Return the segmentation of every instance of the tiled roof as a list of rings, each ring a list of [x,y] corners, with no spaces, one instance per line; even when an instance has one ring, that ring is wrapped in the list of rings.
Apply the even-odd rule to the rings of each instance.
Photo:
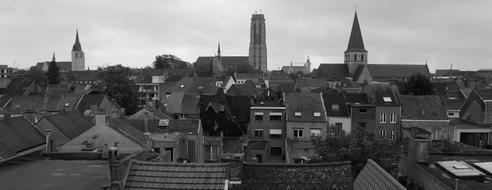
[[[146,116],[146,117],[150,119],[172,119],[172,117],[165,113],[161,110],[149,105],[146,105],[146,106],[133,115],[132,115],[127,118],[132,119],[140,119],[145,117],[145,115],[142,117],[140,112],[143,112],[148,113],[146,112],[152,113]]]
[[[150,133],[172,133],[176,132],[180,133],[196,135],[199,131],[199,122],[201,122],[197,119],[173,119],[169,120],[169,125],[164,127],[165,126],[159,126],[159,120],[157,119],[148,119],[147,124],[148,122],[148,129]],[[126,123],[127,122],[135,128],[142,132],[145,132],[145,120],[143,119],[136,119],[134,120],[126,120]]]
[[[200,114],[200,109],[198,104],[200,100],[200,96],[198,95],[185,94],[183,98],[182,107],[182,112],[180,113],[187,114]]]
[[[63,112],[55,114],[44,116],[47,120],[63,133],[64,135],[70,139],[72,139],[76,137],[80,134],[92,127],[94,124],[92,123],[90,118],[86,117],[85,117],[79,112],[75,111],[71,111],[69,112]]]
[[[349,74],[348,68],[347,64],[329,64],[323,63],[325,64],[320,64],[314,75],[315,78],[320,78],[325,79],[331,81],[335,80],[340,81],[344,80]]]
[[[280,70],[274,70],[276,71],[272,71],[268,74],[268,78],[270,81],[281,80],[292,80],[290,76],[285,72],[282,70],[278,71]]]
[[[37,112],[43,109],[43,98],[39,95],[32,95],[28,96],[17,96],[13,97],[12,101],[8,104],[7,112],[12,113],[34,112]]]
[[[324,106],[322,102],[321,93],[290,93],[287,97],[285,102],[286,106],[286,116],[287,114],[286,121],[315,121],[322,122],[326,121],[325,115]],[[301,112],[303,116],[295,116],[295,112]],[[319,112],[320,116],[315,117],[313,112]]]
[[[1,94],[10,95],[23,95],[25,91],[33,82],[32,80],[21,78],[17,78],[19,79],[14,79],[8,84],[7,88],[3,89],[1,92]]]
[[[89,110],[91,109],[91,105],[95,105],[98,107],[104,99],[105,97],[105,95],[101,94],[85,94],[87,95],[83,95],[80,101],[75,109],[82,113],[84,113],[85,110]]]
[[[215,82],[218,80],[214,77],[184,77],[175,83],[162,91],[161,90],[161,94],[180,92],[182,92],[186,94],[214,94],[216,93],[218,88]]]
[[[252,97],[260,95],[259,94],[258,90],[256,87],[252,82],[248,80],[246,83],[242,84],[233,84],[229,89],[227,92],[227,95],[234,96],[248,96]]]
[[[97,70],[87,70],[85,71],[73,71],[69,73],[70,79],[68,79],[74,81],[72,82],[79,81],[102,81],[104,77],[103,75],[103,71]]]
[[[285,82],[279,83],[277,87],[273,89],[274,91],[281,92],[293,92],[295,89],[295,85],[294,81],[290,82]]]
[[[72,62],[70,61],[57,61],[56,64],[59,69],[59,72],[70,72],[72,69],[71,64],[72,66]],[[48,61],[44,62],[38,62],[37,65],[38,69],[42,69],[43,65],[46,64],[48,68],[50,63],[51,65],[51,61]]]
[[[248,62],[249,57],[247,56],[221,56],[222,65],[226,68],[231,67],[231,65],[249,65],[249,60]],[[199,65],[210,64],[213,57],[211,56],[201,56],[199,57],[198,57],[194,64]]]
[[[327,116],[338,116],[345,117],[349,116],[347,104],[367,104],[367,96],[364,94],[342,93],[338,94],[339,93],[324,93],[323,96],[324,103],[327,114]],[[334,109],[333,105],[338,105],[338,109]]]
[[[427,65],[415,65],[393,64],[367,64],[367,66],[369,70],[371,76],[377,81],[377,78],[408,78],[415,74],[419,73],[429,78],[430,78],[430,73],[428,69]]]
[[[263,163],[259,164],[247,163],[243,164],[241,182],[243,189],[277,189],[281,190],[288,189],[328,189],[351,190],[353,185],[353,180],[350,162],[331,162],[333,163],[313,164],[265,164]]]
[[[296,81],[296,87],[299,88],[304,87],[319,88],[327,86],[327,84],[326,80],[322,79],[300,79]]]
[[[492,100],[492,89],[479,89],[475,90],[480,97],[484,100]]]
[[[39,130],[30,122],[26,118],[22,117],[16,117],[7,119],[3,120],[0,120],[0,160],[9,158],[14,156],[18,153],[41,145],[45,143],[45,137],[43,133]]]
[[[399,105],[399,102],[397,98],[396,93],[391,87],[390,85],[382,83],[375,83],[371,84],[365,85],[363,90],[367,95],[369,99],[369,103],[377,105]],[[390,101],[384,101],[385,97],[388,97]]]
[[[436,90],[436,94],[441,98],[441,101],[447,110],[459,110],[464,103],[466,99],[461,90],[455,81],[452,81],[448,82],[435,82],[432,84],[435,90]]]
[[[132,126],[127,122],[121,119],[111,119],[109,122],[109,127],[117,131],[123,135],[133,140],[144,147],[146,146],[149,141],[151,141],[151,139],[141,131],[138,130]]]
[[[446,111],[440,100],[439,96],[433,95],[416,96],[410,95],[402,95],[399,97],[402,108],[402,119],[428,120],[446,120],[447,118]]]
[[[196,94],[186,94],[182,92],[176,92],[178,93],[174,93],[163,99],[164,106],[172,113],[183,114],[199,114],[200,112],[199,105],[198,105],[200,98],[200,96]]]
[[[229,171],[228,164],[222,163],[209,163],[205,164],[191,163],[177,163],[155,162],[134,161],[132,161],[130,169],[125,182],[125,189],[183,189],[220,190],[224,189],[225,182],[229,177]]]
[[[364,167],[356,178],[354,184],[354,190],[378,190],[382,189],[401,190],[406,190],[406,188],[395,179],[375,162],[373,160],[369,159]]]

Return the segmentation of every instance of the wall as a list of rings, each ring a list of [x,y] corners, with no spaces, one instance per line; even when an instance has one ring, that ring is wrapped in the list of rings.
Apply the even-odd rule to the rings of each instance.
[[[374,133],[378,136],[380,136],[380,131],[382,130],[386,131],[386,138],[390,138],[391,131],[394,131],[395,137],[398,137],[399,135],[400,126],[401,112],[400,106],[376,106],[375,117],[375,126]],[[386,113],[386,120],[385,124],[380,122],[380,117],[382,113]],[[392,113],[396,113],[396,121],[397,122],[393,123],[390,122]]]
[[[356,130],[358,130],[359,124],[360,123],[366,123],[366,131],[370,132],[374,132],[375,130],[375,106],[353,106],[351,109],[351,121],[352,119],[351,127],[352,127],[351,131]],[[365,109],[368,111],[365,113],[358,111],[361,109]]]
[[[277,147],[282,147],[283,150],[283,137],[284,139],[286,133],[285,126],[285,115],[284,110],[280,110],[258,109],[251,109],[250,114],[250,122],[248,126],[248,135],[250,139],[256,139],[254,135],[255,128],[256,129],[263,129],[263,137],[262,139],[268,140],[271,144],[272,146]],[[280,138],[270,138],[270,129],[278,129],[282,130],[282,134]],[[270,113],[272,112],[278,112],[282,113],[282,116],[281,120],[270,120],[269,112]],[[263,114],[263,120],[259,121],[255,120],[255,112],[262,112]]]
[[[449,120],[440,121],[438,120],[434,121],[416,120],[409,120],[403,119],[401,122],[401,127],[404,128],[418,127],[426,130],[432,133],[431,136],[431,140],[441,140],[448,139],[452,140],[453,136],[453,130],[452,132],[451,127],[449,124]],[[438,135],[436,139],[436,136],[436,130],[439,130]]]
[[[352,128],[351,123],[352,125],[352,121],[350,117],[334,117],[328,116],[328,127],[335,126],[335,123],[342,123],[342,130],[346,132],[344,133],[350,133]]]
[[[317,189],[324,189],[347,190],[352,189],[353,183],[350,162],[333,162],[333,163],[301,165],[284,164],[280,165],[258,164],[243,164],[241,184],[242,182],[243,189],[294,189],[298,190]]]
[[[118,153],[132,153],[144,150],[144,147],[143,147],[132,140],[123,135],[109,127],[105,125],[95,125],[95,126],[86,131],[70,141],[65,144],[60,148],[60,152],[81,152],[85,145],[81,145],[84,141],[93,142],[95,148],[101,148],[101,150],[105,143],[109,146],[114,146],[115,143],[118,143]]]
[[[306,141],[311,141],[312,139],[310,136],[310,129],[315,128],[321,129],[321,137],[320,135],[321,140],[327,139],[326,138],[326,128],[327,123],[325,122],[286,122],[286,138],[291,139],[298,139],[294,137],[294,133],[293,129],[298,128],[304,129],[303,130],[303,138],[299,140]]]

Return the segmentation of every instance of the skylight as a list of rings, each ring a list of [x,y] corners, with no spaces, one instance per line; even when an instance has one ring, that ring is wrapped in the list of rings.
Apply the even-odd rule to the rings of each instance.
[[[391,97],[383,97],[383,101],[388,103],[391,102],[392,102],[392,101]]]
[[[321,115],[321,113],[319,112],[314,112],[313,116],[316,117],[320,117]]]
[[[302,112],[296,112],[295,111],[294,116],[301,117],[302,116]]]

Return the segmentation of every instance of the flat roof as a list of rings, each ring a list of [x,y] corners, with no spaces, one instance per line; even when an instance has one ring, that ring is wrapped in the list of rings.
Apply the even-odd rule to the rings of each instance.
[[[74,190],[101,189],[101,187],[108,184],[108,176],[109,169],[107,161],[99,160],[47,160],[21,161],[13,161],[0,165],[0,179],[2,189],[19,190],[29,189],[46,190],[64,190],[69,189]]]

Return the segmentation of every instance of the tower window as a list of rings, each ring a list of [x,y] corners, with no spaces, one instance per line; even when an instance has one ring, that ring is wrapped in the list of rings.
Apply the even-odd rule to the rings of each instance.
[[[355,53],[354,57],[354,61],[357,61],[357,55]]]
[[[361,61],[364,61],[364,55],[362,53],[361,57]]]

